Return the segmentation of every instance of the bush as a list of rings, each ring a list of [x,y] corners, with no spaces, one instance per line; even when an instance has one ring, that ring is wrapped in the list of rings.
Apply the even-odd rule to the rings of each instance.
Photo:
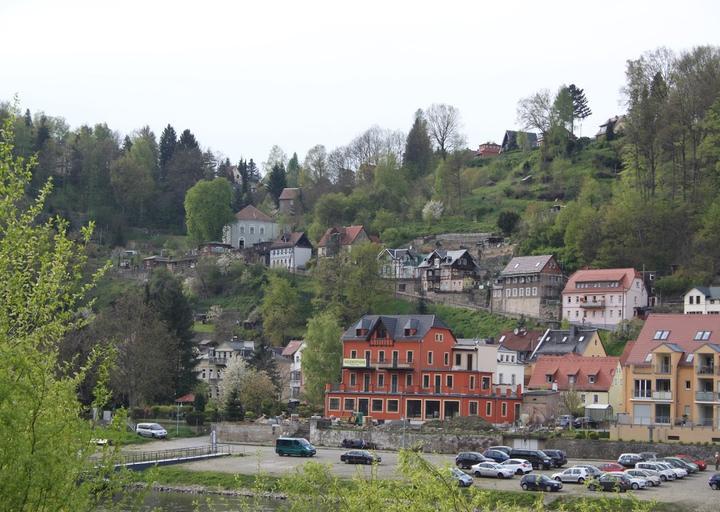
[[[144,419],[146,416],[146,412],[144,408],[138,407],[132,407],[130,410],[130,417],[134,419]]]
[[[596,440],[599,439],[599,434],[596,432],[591,432],[588,434],[588,438],[592,440]]]
[[[187,424],[193,426],[202,425],[204,424],[205,416],[204,412],[198,411],[191,411],[185,415],[185,419]]]
[[[247,411],[245,414],[245,420],[248,421],[252,421],[256,419],[255,413],[252,411]]]
[[[586,437],[585,433],[583,432],[577,432],[575,435],[575,439],[585,439]]]

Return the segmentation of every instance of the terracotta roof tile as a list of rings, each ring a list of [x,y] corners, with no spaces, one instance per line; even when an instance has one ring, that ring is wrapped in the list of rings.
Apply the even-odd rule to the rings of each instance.
[[[532,352],[537,346],[541,337],[542,337],[545,331],[539,330],[519,331],[516,335],[514,330],[501,333],[497,342],[508,349],[520,352]]]
[[[272,218],[255,207],[251,205],[248,205],[234,215],[237,220],[253,221],[274,222]]]
[[[529,389],[551,389],[553,384],[547,381],[547,375],[552,375],[553,382],[555,382],[559,391],[568,391],[571,387],[577,391],[608,391],[612,383],[620,357],[586,357],[574,355],[566,355],[564,356],[540,356],[535,364],[528,386]],[[575,383],[571,385],[569,381],[569,376],[575,376]],[[594,383],[590,383],[589,377],[594,376]]]
[[[589,269],[579,270],[570,276],[562,293],[580,293],[584,292],[589,293],[604,291],[609,291],[628,290],[632,285],[633,279],[640,276],[634,268],[618,268],[616,269]],[[601,287],[577,288],[577,283],[596,282],[608,282],[611,281],[616,281],[620,283],[619,287]]]
[[[364,226],[360,225],[352,225],[354,226],[342,227],[332,227],[327,230],[317,245],[320,247],[325,247],[331,235],[337,233],[341,235],[340,245],[343,246],[351,245],[361,232],[365,232]]]
[[[294,355],[303,343],[303,340],[291,340],[288,344],[283,350],[281,355],[283,356],[290,357]]]

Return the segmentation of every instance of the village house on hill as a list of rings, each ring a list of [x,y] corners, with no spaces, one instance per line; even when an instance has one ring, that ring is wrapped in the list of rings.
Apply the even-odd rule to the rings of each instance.
[[[223,242],[230,245],[234,248],[242,249],[252,247],[258,244],[271,241],[277,238],[279,234],[279,228],[277,223],[269,216],[250,204],[235,214],[235,220],[231,223],[225,226],[223,232]]]
[[[474,288],[479,276],[480,270],[473,256],[465,249],[449,251],[438,249],[427,255],[418,266],[418,271],[421,281],[422,289],[426,291],[441,292],[460,292]]]
[[[397,249],[387,248],[382,250],[378,256],[378,260],[380,267],[380,276],[387,279],[414,279],[418,277],[418,267],[423,259],[422,255],[411,247]]]
[[[293,232],[283,234],[269,246],[269,266],[272,268],[283,268],[292,271],[299,269],[305,269],[307,263],[312,256],[312,245],[304,232]]]
[[[604,329],[614,329],[620,322],[644,315],[648,304],[648,293],[641,275],[634,268],[622,268],[618,269],[591,269],[579,270],[571,275],[562,293],[562,318],[570,322],[593,326]]]
[[[561,356],[564,355],[578,355],[588,357],[603,357],[607,356],[606,352],[596,328],[582,328],[572,324],[568,329],[548,329],[540,339],[537,346],[531,355],[530,360],[535,361],[539,357],[545,355]]]
[[[533,149],[539,147],[539,141],[536,133],[507,130],[504,135],[501,147],[501,152],[506,152],[521,149],[519,139],[525,138],[528,149]]]
[[[492,158],[500,155],[502,148],[500,145],[492,142],[487,142],[479,145],[478,149],[475,154],[476,157],[483,158]]]
[[[561,292],[565,284],[565,279],[560,267],[552,255],[513,257],[496,280],[493,286],[491,303],[493,312],[503,314],[522,316],[546,320],[559,320],[560,310]]]
[[[720,286],[710,286],[708,287],[701,286],[693,288],[686,293],[683,301],[685,314],[720,314]]]
[[[343,352],[342,375],[340,385],[326,385],[325,416],[346,417],[359,413],[379,421],[398,420],[402,418],[418,421],[433,419],[446,419],[457,416],[478,416],[494,424],[513,423],[518,415],[522,396],[519,388],[502,390],[492,385],[492,372],[477,370],[475,353],[457,342],[451,330],[434,315],[365,315],[342,335]]]
[[[318,257],[329,257],[340,253],[341,249],[349,252],[354,246],[367,242],[378,242],[377,238],[369,236],[363,225],[354,225],[346,227],[332,227],[326,230],[318,244]]]
[[[282,356],[291,361],[290,362],[289,395],[289,402],[299,402],[304,388],[304,381],[302,373],[302,353],[306,346],[304,340],[291,340],[282,352]]]

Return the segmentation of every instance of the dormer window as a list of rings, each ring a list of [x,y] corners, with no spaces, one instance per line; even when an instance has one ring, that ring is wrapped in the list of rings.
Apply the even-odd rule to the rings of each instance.
[[[596,381],[596,377],[594,375],[590,375],[589,374],[588,379],[589,384],[594,384]]]
[[[548,383],[552,383],[553,381],[553,375],[551,374],[546,374],[546,382]]]
[[[569,375],[568,378],[568,383],[571,384],[575,384],[576,380],[576,376],[574,375]]]
[[[415,336],[417,333],[417,329],[411,328],[406,328],[404,331],[404,335],[407,337],[411,336]]]
[[[360,328],[356,329],[356,336],[359,337],[367,335],[368,331],[368,329],[363,328]]]
[[[697,331],[695,335],[694,340],[699,341],[705,341],[709,340],[711,333],[711,331]]]
[[[654,340],[667,340],[669,336],[670,331],[664,330],[660,330],[656,331],[653,337]]]

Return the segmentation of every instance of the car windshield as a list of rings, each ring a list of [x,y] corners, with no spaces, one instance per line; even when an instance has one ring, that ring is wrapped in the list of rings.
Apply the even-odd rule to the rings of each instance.
[[[309,442],[307,440],[303,439],[301,439],[300,442],[300,444],[306,447],[307,447],[311,446]]]
[[[456,468],[452,468],[451,471],[453,475],[457,477],[461,477],[465,475],[466,474]]]
[[[150,430],[163,430],[163,429],[160,425],[156,424],[153,424],[149,426]]]
[[[550,478],[544,475],[542,475],[538,477],[538,481],[541,482],[545,483],[546,482],[552,481]]]

